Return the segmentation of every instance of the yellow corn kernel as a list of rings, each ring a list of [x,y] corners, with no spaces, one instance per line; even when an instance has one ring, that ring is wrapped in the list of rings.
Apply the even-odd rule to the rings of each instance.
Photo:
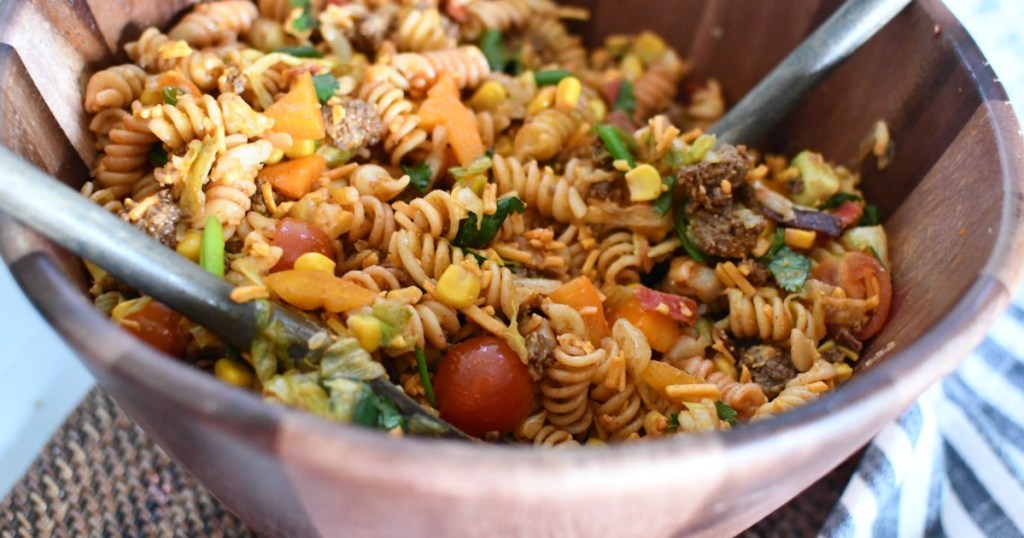
[[[834,366],[835,372],[835,379],[837,383],[843,383],[849,379],[852,375],[853,371],[851,367],[845,363],[839,363]]]
[[[379,320],[372,316],[360,314],[349,317],[347,323],[350,334],[359,341],[360,345],[368,352],[376,351],[380,347],[382,338],[382,328]]]
[[[665,416],[658,411],[653,410],[646,414],[643,420],[643,426],[644,430],[647,435],[663,435],[666,433],[668,424]]]
[[[642,61],[636,54],[630,53],[625,56],[620,64],[620,68],[625,78],[630,81],[634,81],[636,79],[642,74],[644,70]]]
[[[202,233],[197,230],[190,230],[185,233],[183,238],[179,241],[176,247],[177,253],[186,258],[194,262],[198,263],[202,237]]]
[[[629,188],[631,201],[636,202],[652,201],[659,197],[662,192],[662,183],[660,175],[656,169],[649,164],[642,164],[626,173],[625,177]]]
[[[644,31],[636,38],[633,49],[636,54],[646,65],[650,65],[654,63],[663,56],[667,49],[667,45],[663,39],[654,33],[649,31]]]
[[[582,86],[579,80],[575,77],[570,76],[564,78],[557,84],[555,102],[557,108],[564,111],[571,111],[578,105],[582,90]]]
[[[140,96],[140,102],[145,106],[152,106],[164,104],[163,89],[159,87],[145,89]]]
[[[252,387],[255,381],[255,377],[249,365],[237,360],[226,358],[222,358],[217,360],[214,366],[214,373],[217,378],[226,383],[241,388],[248,389]]]
[[[585,444],[589,446],[606,446],[607,444],[606,442],[596,437],[592,437],[587,440]]]
[[[734,380],[738,378],[738,373],[734,364],[722,355],[717,355],[713,361],[715,370],[722,372],[729,376]]]
[[[276,164],[280,162],[283,158],[285,153],[282,149],[274,148],[270,156],[265,164],[270,165]]]
[[[505,88],[499,83],[495,81],[489,81],[480,86],[480,87],[469,100],[469,105],[476,110],[491,111],[495,110],[498,106],[508,98],[508,94]]]
[[[554,102],[555,97],[556,87],[552,86],[547,86],[540,89],[534,99],[529,104],[527,108],[527,115],[534,115],[551,107]]]
[[[310,139],[304,140],[295,140],[290,148],[283,153],[290,159],[295,159],[312,155],[316,150],[315,141]]]
[[[294,269],[299,270],[304,270],[319,271],[333,275],[335,269],[336,263],[326,256],[318,252],[307,252],[298,257],[294,263]]]
[[[456,308],[463,308],[474,304],[480,292],[481,286],[480,278],[460,265],[451,265],[444,272],[438,282],[436,289],[440,300],[447,305]]]
[[[816,239],[816,232],[809,230],[803,230],[792,228],[786,228],[784,234],[784,241],[787,246],[797,249],[809,249],[813,246]]]
[[[602,99],[588,99],[587,105],[593,117],[593,123],[600,123],[605,120],[607,113],[607,107]]]

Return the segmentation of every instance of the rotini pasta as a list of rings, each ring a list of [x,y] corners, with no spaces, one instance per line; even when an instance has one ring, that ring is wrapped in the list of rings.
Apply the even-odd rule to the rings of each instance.
[[[225,275],[235,301],[269,300],[288,304],[323,322],[326,332],[308,345],[340,345],[366,359],[365,372],[384,372],[412,397],[475,436],[552,448],[727,430],[738,422],[764,420],[815,399],[848,379],[866,341],[879,332],[893,300],[883,227],[849,222],[864,203],[857,175],[807,150],[790,159],[718,143],[702,131],[726,109],[719,83],[690,79],[690,65],[653,32],[612,36],[593,51],[569,31],[563,19],[585,18],[586,11],[545,0],[359,1],[224,0],[196,3],[170,30],[147,28],[125,47],[131,62],[97,71],[84,87],[83,104],[99,153],[82,194],[193,261],[223,249]],[[298,361],[260,346],[231,355],[208,331],[188,322],[180,357],[201,368],[242,371],[275,400],[298,406],[305,389],[329,396],[329,416],[347,421],[368,390],[334,360]],[[140,297],[98,272],[91,290],[100,306],[133,331],[122,305]],[[829,233],[803,229],[795,216],[817,206],[816,220],[838,224]],[[685,82],[688,103],[673,102]]]

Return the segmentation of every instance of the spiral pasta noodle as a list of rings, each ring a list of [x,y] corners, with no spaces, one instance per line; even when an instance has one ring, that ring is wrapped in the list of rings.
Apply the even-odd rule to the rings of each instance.
[[[229,43],[237,40],[238,36],[248,31],[259,14],[258,7],[248,0],[224,0],[219,2],[203,3],[199,4],[172,29],[167,36],[174,40],[182,40],[196,47],[206,47],[217,44]]]
[[[324,323],[324,331],[309,341],[311,348],[343,351],[300,362],[260,345],[227,357],[222,342],[192,323],[179,358],[228,380],[223,365],[255,377],[252,388],[286,404],[309,407],[301,395],[327,395],[324,415],[347,422],[371,392],[359,377],[385,374],[422,405],[455,422],[442,396],[505,403],[505,417],[468,402],[468,422],[455,425],[482,438],[560,448],[729,429],[734,423],[764,420],[810,401],[848,379],[865,343],[882,327],[892,302],[888,247],[882,227],[847,223],[850,204],[865,205],[859,175],[809,151],[784,157],[721,143],[702,130],[726,110],[721,84],[690,78],[690,64],[651,31],[612,35],[592,50],[565,23],[586,18],[588,11],[547,0],[208,0],[192,4],[169,29],[146,28],[124,47],[131,62],[98,70],[83,87],[82,102],[98,152],[81,194],[193,261],[222,249],[232,300],[282,302]],[[91,290],[103,310],[144,297],[97,272]],[[504,380],[482,394],[443,381],[451,367]],[[844,223],[836,236],[799,229],[795,206]],[[483,348],[508,376],[465,370],[458,364]],[[684,84],[689,103],[674,102]],[[407,422],[390,430],[412,433]]]

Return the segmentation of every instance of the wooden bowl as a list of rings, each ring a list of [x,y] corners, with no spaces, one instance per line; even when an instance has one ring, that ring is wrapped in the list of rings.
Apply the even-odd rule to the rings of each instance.
[[[896,294],[890,323],[868,348],[852,380],[822,399],[781,418],[728,432],[587,450],[555,451],[421,439],[394,439],[375,431],[332,424],[258,399],[145,347],[92,309],[79,261],[9,220],[0,227],[0,247],[15,277],[37,307],[78,352],[99,382],[155,440],[233,511],[256,530],[272,535],[488,535],[492,534],[661,536],[672,534],[720,536],[738,532],[781,505],[860,447],[970,351],[1017,287],[1022,262],[1021,195],[1024,143],[1006,96],[971,39],[938,0],[917,0],[818,88],[765,142],[765,147],[791,153],[810,146],[839,162],[854,162],[859,144],[877,119],[887,120],[897,146],[892,166],[880,172],[872,160],[861,166],[868,195],[881,206],[890,236]],[[25,158],[70,184],[80,185],[95,154],[82,107],[82,89],[90,73],[111,63],[124,45],[149,25],[164,25],[189,2],[5,0],[0,6],[0,139]],[[695,78],[717,77],[733,103],[840,3],[822,0],[685,0],[594,0],[587,36],[651,28],[695,61]]]

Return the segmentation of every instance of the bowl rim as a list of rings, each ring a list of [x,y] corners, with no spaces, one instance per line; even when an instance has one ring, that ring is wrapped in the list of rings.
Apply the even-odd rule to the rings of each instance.
[[[725,451],[758,451],[779,443],[783,438],[814,439],[816,431],[839,431],[866,420],[857,410],[872,409],[893,419],[927,387],[951,371],[982,338],[990,323],[1002,312],[1021,282],[1024,260],[1012,254],[1024,251],[1024,233],[1011,220],[1024,188],[1024,142],[1016,117],[1011,113],[990,113],[987,124],[996,132],[994,154],[999,158],[1003,179],[1003,221],[994,248],[984,268],[962,297],[960,305],[940,318],[913,343],[894,349],[884,361],[862,372],[828,396],[770,421],[700,436],[675,436],[652,443],[632,443],[600,450],[542,451],[518,445],[474,444],[444,440],[418,438],[395,439],[378,431],[341,426],[297,410],[268,404],[254,394],[222,384],[205,373],[172,359],[132,338],[98,312],[48,254],[8,258],[32,232],[13,222],[5,226],[0,239],[11,273],[34,305],[91,369],[119,375],[142,390],[153,390],[194,416],[211,416],[234,430],[261,435],[268,424],[369,455],[416,464],[448,457],[462,468],[477,473],[514,472],[548,481],[566,479],[571,482],[599,465],[606,467],[605,480],[636,481],[635,470],[661,466],[659,473],[667,475],[684,460],[690,465],[702,459],[717,458]],[[980,106],[992,111],[1009,100],[972,38],[939,0],[927,0],[919,2],[939,26],[972,76],[984,102]],[[312,456],[304,463],[316,468],[337,466]],[[834,458],[835,464],[861,446],[855,443]],[[264,449],[275,451],[277,439],[266,437]],[[407,476],[390,480],[420,480]]]

